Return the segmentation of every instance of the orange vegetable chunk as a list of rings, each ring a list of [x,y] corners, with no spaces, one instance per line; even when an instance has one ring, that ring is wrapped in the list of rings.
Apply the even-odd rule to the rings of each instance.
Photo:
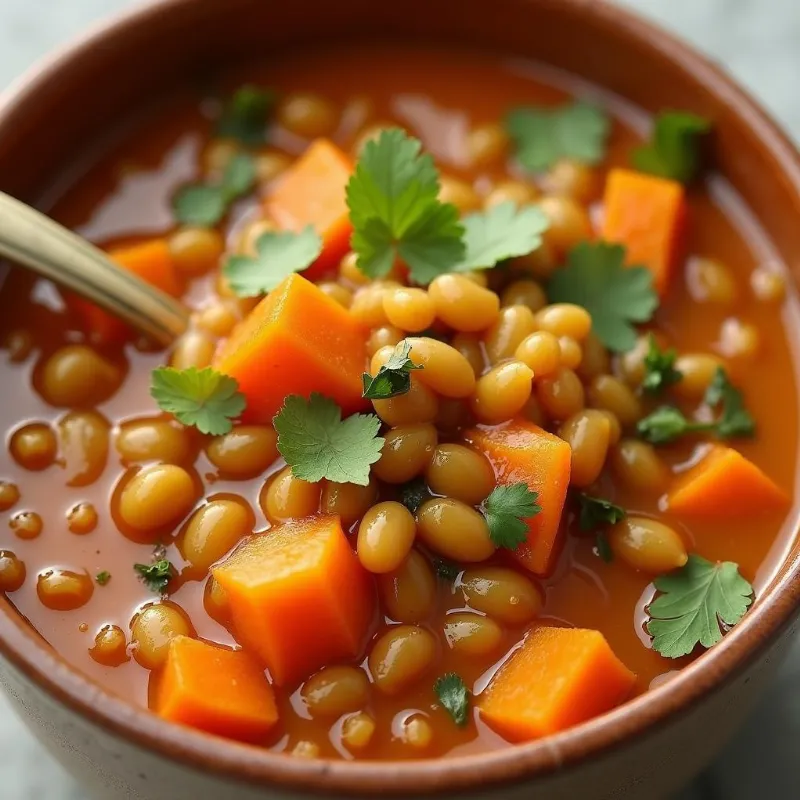
[[[522,565],[536,575],[547,575],[553,568],[558,555],[562,537],[561,517],[569,484],[571,467],[571,449],[565,441],[529,422],[518,420],[490,428],[475,428],[465,433],[465,438],[486,455],[493,466],[498,484],[527,483],[530,490],[538,493],[538,503],[543,510],[528,521],[528,541],[511,553]]]
[[[652,272],[656,291],[661,295],[667,291],[680,248],[686,212],[685,191],[683,185],[678,182],[625,169],[612,169],[607,178],[604,200],[605,217],[601,235],[607,241],[624,245],[627,250],[627,264],[645,266]]]
[[[614,654],[603,635],[599,631],[571,628],[539,627],[530,632],[517,652],[502,667],[479,697],[478,704],[482,716],[490,726],[507,739],[517,742],[533,739],[558,732],[590,719],[615,707],[625,700],[633,689],[636,677]]]
[[[670,511],[679,514],[724,518],[747,516],[751,517],[762,513],[786,508],[789,502],[789,495],[758,467],[737,451],[727,446],[715,445],[703,459],[678,478],[668,497]]]
[[[317,279],[336,267],[341,259],[349,250],[349,244],[352,231],[346,199],[346,189],[353,167],[348,157],[332,143],[326,139],[316,139],[305,152],[281,177],[279,182],[266,200],[266,211],[280,228],[298,232],[310,224],[314,227],[323,240],[323,250],[317,261],[304,272],[310,280]]]
[[[344,308],[303,277],[292,274],[256,306],[234,330],[217,355],[214,366],[220,371],[236,379],[247,400],[247,406],[242,418],[244,422],[269,423],[278,411],[287,395],[296,394],[309,397],[312,392],[320,392],[336,401],[342,408],[345,416],[366,408],[367,403],[362,397],[362,375],[366,366],[365,332]]]
[[[250,538],[224,562],[213,569],[213,574],[227,595],[236,632],[244,645],[266,663],[276,684],[287,685],[307,677],[317,669],[336,660],[358,656],[362,651],[375,616],[374,584],[368,572],[361,566],[342,529],[338,516],[317,516],[291,522]]]
[[[261,666],[249,655],[242,651],[233,651],[184,636],[178,636],[171,641],[166,664],[157,684],[155,709],[162,718],[194,727],[207,732],[247,742],[256,742],[264,738],[278,720],[278,716],[273,691]]]
[[[159,238],[128,247],[113,249],[107,255],[120,266],[173,297],[180,297],[183,287],[176,270],[166,240]],[[71,297],[69,304],[82,321],[85,330],[96,340],[102,342],[124,342],[131,335],[131,328],[121,320],[106,312],[91,302],[79,297]]]

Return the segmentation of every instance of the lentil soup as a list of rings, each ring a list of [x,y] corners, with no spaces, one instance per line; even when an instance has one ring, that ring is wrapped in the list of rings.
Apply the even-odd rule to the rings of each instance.
[[[184,301],[193,310],[192,327],[168,352],[157,351],[104,313],[21,271],[11,270],[0,293],[4,450],[0,457],[0,588],[43,638],[99,684],[174,721],[302,757],[411,758],[481,750],[546,735],[598,715],[662,680],[714,643],[745,614],[794,534],[797,399],[790,339],[797,313],[780,265],[745,205],[702,161],[703,148],[713,144],[713,123],[675,110],[659,116],[649,143],[642,145],[650,121],[616,99],[546,69],[482,53],[380,44],[287,55],[228,76],[212,91],[184,91],[137,123],[60,196],[50,213],[108,250],[120,264]]]

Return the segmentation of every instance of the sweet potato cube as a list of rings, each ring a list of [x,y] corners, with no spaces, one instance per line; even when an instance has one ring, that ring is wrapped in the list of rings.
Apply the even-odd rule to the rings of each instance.
[[[287,278],[239,323],[218,353],[214,365],[216,369],[236,379],[247,400],[243,421],[254,423],[269,423],[278,411],[287,395],[296,394],[308,397],[313,392],[320,392],[336,401],[347,415],[366,408],[366,402],[362,397],[362,375],[366,366],[365,332],[340,305],[303,277],[294,275]]]
[[[686,213],[684,187],[679,182],[624,169],[613,169],[608,175],[604,199],[605,213],[602,236],[607,241],[624,245],[627,250],[627,264],[644,266],[652,271],[655,289],[661,296],[667,291],[674,266],[678,259]]]
[[[481,714],[488,724],[504,737],[515,742],[530,740],[558,732],[590,719],[615,707],[626,699],[633,688],[636,677],[616,656],[601,633],[593,630],[541,627],[530,632],[519,649],[494,677],[478,701]]]
[[[311,224],[323,239],[323,250],[319,258],[305,273],[310,279],[317,279],[337,266],[342,257],[349,251],[349,242],[352,231],[346,199],[346,189],[353,167],[348,157],[332,143],[325,139],[316,139],[303,154],[281,177],[274,189],[266,199],[266,211],[280,228],[298,232]]]
[[[317,516],[295,521],[250,538],[224,562],[213,569],[213,574],[227,595],[236,632],[246,648],[259,656],[267,665],[276,684],[285,685],[301,680],[325,664],[339,659],[355,657],[361,653],[375,615],[374,584],[349,544],[337,516]]]
[[[261,666],[249,655],[242,651],[234,651],[180,635],[171,641],[166,664],[157,684],[155,710],[163,718],[226,737],[249,742],[262,740],[278,720],[278,716],[273,691]]]
[[[789,505],[789,498],[786,492],[753,463],[737,451],[727,446],[715,445],[703,459],[680,477],[669,493],[669,510],[677,514],[723,518],[750,517],[766,512],[784,509]]]
[[[538,503],[543,510],[528,521],[528,540],[513,552],[513,556],[526,568],[536,575],[546,575],[552,570],[559,552],[562,536],[561,517],[569,485],[571,466],[571,449],[565,441],[529,422],[519,420],[490,428],[475,428],[466,433],[465,438],[486,455],[494,468],[498,484],[527,483],[530,490],[538,493]]]

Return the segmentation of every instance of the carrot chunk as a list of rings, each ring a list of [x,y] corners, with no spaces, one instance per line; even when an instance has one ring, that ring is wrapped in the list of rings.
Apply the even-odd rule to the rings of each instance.
[[[266,200],[266,211],[280,228],[297,232],[311,224],[323,239],[323,250],[319,258],[304,274],[310,279],[316,279],[337,266],[342,257],[349,251],[349,243],[352,230],[346,199],[346,187],[352,172],[352,162],[334,144],[325,139],[317,139],[308,148],[300,159],[284,173],[278,184]]]
[[[633,688],[636,677],[614,654],[603,635],[599,631],[567,628],[541,627],[530,632],[519,649],[494,677],[478,701],[481,714],[490,726],[511,741],[525,741],[561,731],[610,710],[625,700]]]
[[[155,239],[135,245],[111,250],[107,255],[120,266],[141,278],[148,283],[175,297],[181,296],[183,287],[174,266],[167,242],[163,239]],[[81,320],[84,328],[92,337],[101,342],[124,342],[131,334],[131,328],[123,322],[92,303],[79,297],[71,297],[69,304]]]
[[[614,169],[608,175],[604,199],[605,217],[601,236],[608,241],[626,246],[628,264],[646,266],[653,274],[655,288],[661,296],[668,290],[671,276],[679,252],[686,213],[684,187],[678,182],[623,169]]]
[[[361,378],[366,364],[365,333],[344,308],[303,277],[294,275],[287,278],[256,307],[234,330],[217,355],[214,366],[220,371],[236,379],[247,400],[247,406],[242,418],[245,422],[265,423],[270,421],[280,408],[286,395],[295,394],[307,397],[313,392],[321,392],[336,401],[347,415],[365,408]]]
[[[669,494],[669,509],[678,514],[726,518],[757,515],[766,511],[785,509],[789,502],[789,495],[753,463],[734,449],[721,445],[716,445],[701,461],[681,476]]]
[[[546,575],[551,571],[558,554],[562,538],[561,517],[569,484],[571,465],[571,449],[565,441],[531,423],[519,420],[490,428],[475,428],[466,433],[465,438],[486,455],[493,467],[499,484],[526,482],[531,491],[538,492],[538,503],[543,511],[527,521],[529,538],[513,552],[513,556],[526,568],[536,575]]]
[[[339,659],[355,657],[361,653],[375,615],[374,584],[350,546],[337,516],[318,516],[292,522],[250,538],[224,562],[213,569],[213,574],[227,595],[236,632],[244,645],[266,663],[276,684],[287,685],[304,678],[323,665]]]
[[[248,742],[255,742],[264,738],[277,721],[278,717],[273,691],[263,670],[251,656],[241,651],[234,651],[183,636],[178,636],[171,641],[167,661],[162,674],[158,678],[155,704],[157,713],[164,718],[222,736]]]

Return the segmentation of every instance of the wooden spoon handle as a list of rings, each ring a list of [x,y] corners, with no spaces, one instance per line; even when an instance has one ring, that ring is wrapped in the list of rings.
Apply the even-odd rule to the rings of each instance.
[[[161,345],[168,345],[187,329],[190,313],[180,302],[113,263],[103,251],[29,206],[0,191],[0,254],[75,292],[128,323]]]

